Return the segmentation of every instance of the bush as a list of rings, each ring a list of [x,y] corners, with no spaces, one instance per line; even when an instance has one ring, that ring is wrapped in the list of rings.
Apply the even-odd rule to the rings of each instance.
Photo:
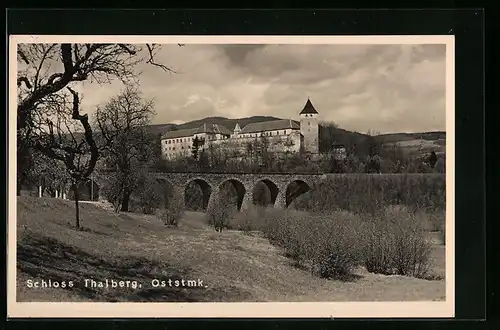
[[[406,205],[411,211],[440,212],[445,211],[445,175],[440,174],[329,174],[326,179],[312,187],[308,194],[301,195],[294,200],[295,208],[316,212],[327,212],[342,209],[358,214],[379,212],[389,205],[396,204]]]
[[[266,237],[274,244],[283,248],[285,255],[310,268],[312,272],[322,277],[330,277],[340,279],[344,279],[349,276],[353,269],[361,263],[361,255],[362,247],[358,242],[360,218],[347,212],[337,211],[329,214],[313,215],[291,210],[267,210],[265,216],[265,224],[263,228]]]
[[[184,201],[182,197],[178,192],[174,191],[172,195],[168,198],[166,203],[165,208],[160,208],[157,212],[157,217],[164,222],[165,225],[178,227],[178,223],[183,214],[184,210]]]
[[[425,226],[405,206],[389,206],[377,214],[359,216],[346,211],[337,211],[319,214],[314,214],[286,209],[273,209],[253,208],[236,215],[232,223],[239,230],[261,230],[271,243],[283,249],[284,255],[294,260],[299,264],[306,267],[319,276],[326,278],[347,279],[358,266],[364,265],[369,272],[389,275],[393,274],[426,278],[430,269],[431,244],[427,240]]]
[[[207,208],[207,213],[208,221],[207,219],[208,224],[214,227],[216,231],[222,231],[223,227],[228,227],[230,219],[232,219],[238,210],[237,210],[236,206],[237,198],[232,190],[233,189],[221,189],[218,195],[212,199]]]
[[[387,207],[384,212],[378,214],[367,220],[364,226],[364,262],[366,269],[370,272],[384,274],[388,275],[393,274],[425,278],[428,274],[431,265],[430,262],[431,244],[427,240],[425,227],[423,223],[417,220],[414,214],[410,213],[404,206]]]
[[[203,209],[203,193],[200,187],[196,182],[192,181],[186,186],[186,193],[185,191],[186,198],[185,202],[186,206],[186,209],[192,211],[202,211]]]
[[[246,232],[261,230],[263,226],[263,217],[265,213],[265,208],[256,205],[252,205],[247,209],[241,211],[235,214],[233,218],[229,221],[228,226],[229,228]]]
[[[137,207],[142,213],[147,214],[154,214],[158,208],[161,201],[161,193],[155,183],[156,182],[148,182],[141,187],[137,193],[138,195]]]
[[[308,230],[306,235],[308,243],[303,245],[304,254],[306,258],[312,261],[313,269],[320,277],[343,279],[349,276],[356,267],[360,265],[361,261],[360,254],[362,246],[359,243],[359,235],[358,231],[360,222],[359,218],[346,212],[338,211],[327,216],[319,216],[312,218],[316,225],[315,227],[309,226],[316,230]]]
[[[114,205],[117,210],[119,206],[118,204],[121,197],[122,189],[122,185],[121,185],[119,176],[117,174],[113,174],[108,177],[109,182],[101,188],[101,192],[103,196],[104,196],[106,200]]]
[[[267,211],[266,223],[263,227],[265,235],[269,240],[283,249],[286,256],[295,260],[300,260],[304,254],[304,245],[307,244],[307,239],[304,235],[306,231],[303,227],[306,223],[300,220],[305,216],[301,212],[297,212],[290,210],[270,210]]]

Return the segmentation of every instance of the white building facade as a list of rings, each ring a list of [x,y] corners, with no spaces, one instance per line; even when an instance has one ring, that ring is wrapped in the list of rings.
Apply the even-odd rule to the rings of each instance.
[[[232,131],[221,125],[215,124],[204,124],[197,128],[168,131],[161,136],[161,148],[163,157],[170,160],[181,157],[189,157],[193,155],[193,150],[197,148],[198,152],[212,148],[222,151],[223,150],[236,156],[243,156],[251,152],[253,148],[264,146],[271,153],[292,153],[305,152],[315,154],[319,153],[318,113],[309,99],[300,114],[300,122],[288,119],[251,123],[242,128],[237,123]]]

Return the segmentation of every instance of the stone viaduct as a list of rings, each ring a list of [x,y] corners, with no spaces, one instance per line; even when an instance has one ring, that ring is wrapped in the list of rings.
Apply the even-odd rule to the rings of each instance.
[[[203,196],[203,209],[206,209],[218,196],[229,182],[235,189],[237,193],[237,206],[238,210],[245,209],[253,203],[253,197],[254,189],[258,183],[262,182],[269,188],[271,199],[270,204],[277,208],[287,208],[293,200],[302,194],[310,190],[313,185],[327,176],[323,174],[261,173],[246,174],[242,173],[207,173],[191,172],[187,173],[181,172],[150,172],[150,176],[154,177],[156,181],[162,184],[170,184],[182,197],[185,201],[186,186],[194,181],[201,189]],[[106,177],[92,178],[101,187],[106,184]],[[104,198],[99,195],[99,199]]]

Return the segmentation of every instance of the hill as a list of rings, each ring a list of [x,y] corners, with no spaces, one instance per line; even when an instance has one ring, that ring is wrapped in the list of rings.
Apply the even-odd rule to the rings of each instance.
[[[397,133],[381,134],[376,136],[376,139],[382,140],[385,143],[392,143],[404,141],[417,140],[426,140],[430,141],[437,140],[446,140],[446,132],[442,131],[434,131],[436,132],[431,132],[409,133]]]
[[[17,197],[17,301],[50,301],[54,302],[77,301],[159,301],[227,301],[377,301],[436,300],[445,298],[444,281],[431,281],[401,276],[384,276],[361,271],[360,278],[352,282],[323,279],[312,275],[309,271],[298,268],[275,247],[257,233],[244,234],[236,231],[216,232],[205,225],[203,215],[195,212],[186,212],[178,228],[167,228],[155,216],[130,213],[116,214],[92,203],[81,203],[81,217],[84,230],[75,230],[68,222],[74,220],[74,205],[72,201],[51,198]],[[98,280],[109,279],[137,281],[142,287],[119,290],[84,287],[85,278]],[[193,288],[152,287],[152,279],[168,280],[168,278],[190,280],[199,278],[205,286]],[[57,288],[42,290],[29,289],[26,284],[27,279],[61,281],[75,281],[73,288]],[[434,250],[439,261],[439,272],[443,273],[444,249],[441,245]]]
[[[251,123],[277,120],[282,119],[277,117],[267,116],[254,116],[250,117],[247,117],[235,119],[231,119],[223,117],[208,117],[204,118],[177,125],[171,124],[172,125],[170,129],[187,129],[200,127],[204,124],[214,124],[221,125],[232,131],[237,123],[242,128]]]
[[[410,133],[398,133],[386,134],[375,136],[386,145],[396,145],[412,153],[427,154],[432,151],[439,155],[445,154],[446,148],[446,132],[440,131],[434,132]]]

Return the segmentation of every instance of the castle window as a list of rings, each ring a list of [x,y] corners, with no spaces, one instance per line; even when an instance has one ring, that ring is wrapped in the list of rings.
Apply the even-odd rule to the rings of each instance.
[[[308,122],[309,127],[310,126],[310,122]]]

